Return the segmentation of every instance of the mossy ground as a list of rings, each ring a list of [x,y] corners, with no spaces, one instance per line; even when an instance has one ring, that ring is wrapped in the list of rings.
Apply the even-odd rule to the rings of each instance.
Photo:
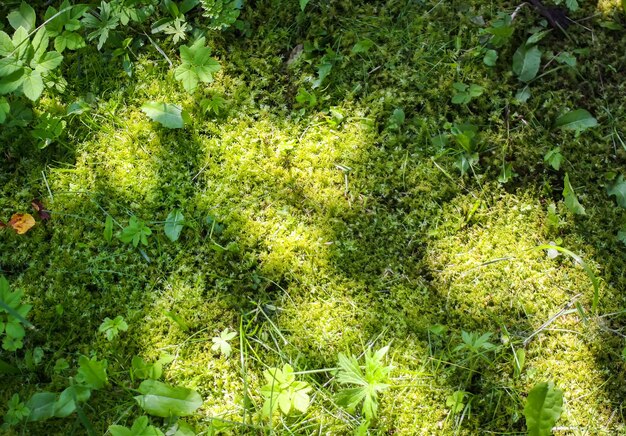
[[[64,140],[40,152],[27,133],[3,130],[4,158],[0,167],[0,218],[29,211],[31,198],[41,198],[53,217],[22,236],[3,231],[0,268],[13,287],[24,289],[37,330],[28,332],[23,352],[41,346],[46,356],[38,369],[3,381],[2,404],[16,391],[24,399],[37,390],[62,391],[81,353],[108,359],[113,388],[96,393],[84,409],[95,430],[102,435],[112,423],[130,423],[139,412],[125,386],[134,387],[127,374],[133,355],[155,360],[165,352],[175,357],[165,370],[166,381],[197,389],[206,402],[191,420],[199,431],[209,432],[216,423],[241,422],[244,412],[251,427],[230,426],[225,433],[261,433],[269,431],[269,423],[260,418],[262,370],[288,362],[301,371],[335,367],[338,352],[361,353],[365,347],[391,344],[393,387],[384,393],[372,434],[434,434],[525,431],[522,413],[526,393],[538,382],[552,379],[564,392],[564,412],[558,424],[566,434],[615,434],[625,432],[622,411],[626,387],[620,317],[602,316],[584,323],[578,312],[562,316],[528,343],[525,366],[519,379],[513,377],[512,349],[575,298],[590,311],[594,292],[586,272],[565,255],[552,260],[535,247],[555,240],[582,257],[601,279],[599,314],[609,314],[625,308],[625,246],[615,238],[625,215],[607,195],[605,173],[624,172],[624,108],[625,32],[602,29],[603,13],[617,16],[616,2],[586,2],[576,17],[595,17],[569,28],[569,40],[552,33],[541,45],[553,51],[580,49],[577,74],[549,74],[532,84],[532,96],[525,105],[513,102],[520,86],[510,72],[510,56],[536,18],[529,8],[519,14],[515,39],[492,70],[483,65],[475,16],[489,21],[500,10],[512,10],[516,4],[390,0],[386,2],[311,2],[310,11],[299,15],[297,2],[256,2],[243,12],[253,31],[249,38],[230,32],[211,36],[210,44],[223,66],[215,81],[192,97],[184,92],[159,54],[147,49],[128,79],[118,65],[86,50],[66,60],[67,92],[42,99],[35,112],[60,110],[80,97],[93,99],[92,111],[71,119]],[[335,405],[329,372],[302,376],[316,387],[308,414],[273,422],[278,434],[350,434],[360,421]],[[466,121],[480,125],[486,147],[475,173],[460,178],[451,158],[439,157],[429,138],[443,132],[445,123]],[[148,222],[154,233],[142,251],[115,239],[108,244],[103,237],[106,212],[122,227],[132,214]],[[139,107],[149,99],[182,104],[194,119],[184,130],[167,130],[145,118]],[[465,356],[454,352],[462,331],[493,332],[492,342],[502,346],[471,373]],[[294,98],[300,87],[308,88],[326,46],[343,55],[322,87],[317,89],[318,107],[301,112]],[[597,116],[600,126],[579,136],[551,130],[552,121],[563,111],[583,107]],[[227,359],[211,351],[211,339],[227,327],[239,331],[242,325],[249,344]],[[24,434],[81,434],[81,427],[74,418],[27,425]],[[452,84],[457,81],[483,85],[487,92],[467,106],[451,105]],[[161,231],[163,222],[171,209],[180,207],[189,223],[178,242],[170,243]],[[574,217],[565,207],[560,196],[566,171],[588,214]],[[124,316],[130,329],[110,343],[96,330],[105,317]],[[445,400],[458,389],[471,393],[471,407],[454,416]],[[201,112],[197,101],[218,94],[228,102],[220,116]],[[545,152],[560,145],[566,160],[558,173],[542,161]],[[307,41],[315,48],[288,67],[286,62],[292,48]],[[369,37],[377,45],[365,54],[350,54],[355,41]],[[504,159],[518,175],[505,185],[496,182]],[[395,108],[403,108],[407,122],[398,130],[388,127]],[[57,358],[67,358],[71,368],[60,375],[52,370]],[[560,224],[547,224],[548,206],[555,203]],[[211,232],[208,215],[224,226],[222,233]],[[438,323],[448,328],[440,338],[428,329]],[[344,114],[340,122],[330,109]]]

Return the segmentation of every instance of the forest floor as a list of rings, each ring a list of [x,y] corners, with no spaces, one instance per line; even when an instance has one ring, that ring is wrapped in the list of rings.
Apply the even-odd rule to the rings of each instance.
[[[623,434],[624,426],[626,274],[626,212],[609,192],[626,172],[626,35],[624,14],[617,2],[583,1],[565,35],[554,29],[539,42],[543,55],[540,73],[527,86],[510,70],[515,51],[543,21],[530,6],[518,9],[512,38],[499,48],[494,67],[484,64],[485,30],[500,12],[513,13],[518,3],[482,1],[312,1],[303,14],[296,2],[250,2],[241,13],[251,32],[209,33],[207,41],[222,66],[214,81],[189,96],[157,50],[145,50],[128,78],[117,61],[107,61],[93,48],[66,57],[63,68],[69,84],[63,94],[44,94],[34,113],[61,112],[80,99],[89,109],[69,118],[64,137],[41,151],[28,131],[0,129],[0,219],[6,222],[14,212],[31,212],[31,200],[39,199],[52,216],[23,235],[0,229],[0,271],[33,307],[23,349],[1,358],[13,362],[38,349],[44,356],[19,374],[1,378],[0,405],[17,392],[23,400],[38,391],[61,392],[76,372],[79,355],[108,360],[109,388],[94,393],[82,411],[97,435],[113,424],[130,425],[141,412],[133,398],[138,381],[129,374],[133,357],[163,362],[163,382],[198,390],[204,404],[186,421],[203,434],[351,434],[365,429],[362,407],[345,408],[335,396],[343,387],[335,377],[339,353],[357,356],[389,346],[384,362],[392,367],[368,434],[512,434],[525,432],[524,406],[529,391],[540,382],[553,382],[563,393],[563,409],[555,431],[562,434]],[[264,371],[289,363],[311,390],[308,410],[269,418],[262,414]],[[180,104],[192,117],[184,129],[167,129],[150,120],[140,109],[147,100]],[[83,434],[82,416],[14,426],[15,434]],[[560,115],[585,108],[599,124],[579,133],[552,127]],[[133,216],[153,230],[145,245],[126,244],[117,237]],[[171,242],[162,230],[169,212],[178,209],[186,220],[177,242]],[[129,327],[110,342],[98,328],[106,318],[123,317]],[[466,104],[454,104],[455,83],[480,85],[484,91]],[[467,151],[454,135],[471,123],[480,132]],[[230,354],[211,347],[226,328],[235,333]],[[220,108],[203,110],[202,97],[221,104]],[[553,243],[580,257],[539,247]],[[112,240],[105,237],[107,215],[114,225]],[[558,62],[564,51],[570,64]]]

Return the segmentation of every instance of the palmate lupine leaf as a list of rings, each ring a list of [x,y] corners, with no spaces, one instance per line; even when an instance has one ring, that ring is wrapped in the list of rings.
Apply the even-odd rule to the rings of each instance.
[[[348,356],[340,352],[338,358],[339,371],[337,375],[337,380],[340,384],[357,385],[357,387],[353,387],[343,390],[337,394],[337,402],[351,411],[355,410],[362,401],[362,412],[368,422],[372,420],[376,417],[378,406],[378,394],[390,387],[387,383],[392,366],[384,366],[383,359],[389,348],[388,346],[382,348],[374,353],[368,349],[365,354],[365,362],[364,371],[361,367],[356,357],[352,355]]]

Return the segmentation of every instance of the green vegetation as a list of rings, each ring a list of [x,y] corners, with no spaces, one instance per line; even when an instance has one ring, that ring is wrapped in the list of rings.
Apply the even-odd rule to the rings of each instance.
[[[458,434],[507,433],[620,434],[626,432],[622,417],[625,378],[626,156],[624,90],[626,9],[622,0],[493,3],[485,1],[235,0],[107,0],[80,5],[67,0],[42,4],[8,0],[0,8],[0,369],[3,434],[172,435],[213,434]]]

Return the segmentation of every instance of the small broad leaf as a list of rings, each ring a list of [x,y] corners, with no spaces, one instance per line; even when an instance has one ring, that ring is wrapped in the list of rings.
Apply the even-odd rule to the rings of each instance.
[[[541,62],[541,57],[542,53],[536,45],[528,46],[525,44],[518,48],[513,57],[513,72],[517,75],[519,80],[523,82],[528,82],[535,78],[539,70]]]
[[[310,0],[299,0],[299,4],[300,4],[301,11],[304,11],[306,7]]]
[[[156,380],[160,378],[162,374],[162,368],[163,364],[160,360],[154,363],[149,363],[139,356],[134,356],[132,360],[132,371],[135,376],[141,379],[152,379]]]
[[[353,54],[361,53],[365,53],[370,50],[370,49],[374,44],[374,42],[369,39],[364,39],[359,41],[355,44],[351,50]]]
[[[173,242],[178,240],[182,231],[184,222],[184,217],[182,213],[179,209],[175,209],[170,212],[166,219],[164,226],[164,230],[167,237]]]
[[[112,320],[109,318],[107,316],[99,327],[98,331],[104,334],[108,341],[112,341],[116,337],[118,336],[120,331],[128,331],[128,325],[122,316],[118,316]]]
[[[150,118],[154,121],[159,123],[165,127],[170,129],[183,128],[188,117],[180,106],[172,104],[159,102],[146,102],[140,109]]]
[[[58,67],[61,63],[64,57],[59,53],[55,51],[51,51],[46,53],[36,62],[32,61],[32,66],[38,71],[43,72],[47,72],[52,70]]]
[[[73,413],[76,409],[76,403],[84,402],[88,400],[91,394],[91,392],[89,388],[82,386],[75,385],[67,388],[60,394],[59,399],[55,402],[54,409],[54,416],[60,418],[66,417]]]
[[[31,214],[25,213],[15,213],[11,218],[8,225],[12,227],[18,235],[24,234],[33,227],[36,223],[34,219]]]
[[[85,356],[80,356],[78,361],[79,365],[78,374],[77,372],[76,380],[84,386],[93,389],[101,389],[107,384],[108,380],[106,372],[107,364],[107,360],[98,361],[95,356],[90,359]]]
[[[498,58],[498,54],[496,50],[490,49],[491,50],[487,50],[483,59],[483,63],[488,66],[493,68],[496,64]]]
[[[182,82],[183,86],[187,92],[192,93],[196,90],[199,81],[209,83],[213,81],[213,74],[217,72],[221,69],[219,62],[211,57],[211,49],[205,46],[205,37],[201,37],[191,46],[181,45],[180,52],[182,63],[174,72],[175,79]]]
[[[2,31],[0,31],[0,56],[8,56],[12,53],[15,48],[10,36],[6,33]]]
[[[199,394],[194,390],[179,386],[173,387],[155,380],[146,380],[141,383],[138,390],[142,395],[134,397],[142,409],[152,415],[166,418],[174,416],[180,417],[193,414],[202,404],[203,401]]]
[[[104,238],[107,242],[111,242],[112,238],[113,226],[113,221],[111,215],[107,215],[105,222],[104,234]]]
[[[554,127],[566,130],[572,130],[579,133],[589,128],[597,126],[598,124],[597,120],[586,110],[582,109],[576,109],[578,110],[571,111],[559,117],[555,122]]]
[[[138,247],[140,242],[144,245],[148,245],[148,238],[152,233],[152,231],[145,223],[133,215],[129,220],[129,225],[123,229],[119,237],[120,240],[125,243],[132,243],[134,247]]]
[[[38,392],[33,395],[26,404],[26,407],[31,411],[27,419],[29,422],[36,421],[42,421],[53,417],[56,403],[56,394],[48,392]]]
[[[520,348],[515,350],[513,358],[514,373],[514,377],[517,378],[521,375],[521,372],[524,366],[525,360],[525,350],[522,348]]]
[[[568,174],[566,173],[564,181],[563,197],[564,197],[566,206],[572,213],[582,215],[586,215],[585,209],[579,202],[575,192],[571,185]]]
[[[41,95],[44,89],[43,79],[40,72],[36,70],[31,70],[25,67],[22,83],[22,88],[24,95],[32,101],[36,101]]]
[[[35,27],[36,18],[36,14],[34,10],[31,6],[24,2],[23,1],[20,5],[19,9],[15,10],[8,14],[7,18],[11,26],[16,30],[21,27],[22,27],[28,32],[32,31]]]
[[[547,30],[545,30],[535,33],[529,37],[526,43],[527,46],[534,45],[532,44],[536,44],[539,42],[548,35],[551,31],[551,29]]]
[[[0,124],[4,123],[8,114],[9,114],[10,110],[10,105],[8,101],[4,97],[0,97]]]
[[[624,176],[620,174],[616,182],[611,185],[607,188],[607,192],[609,196],[615,196],[618,204],[620,206],[623,208],[626,208],[626,180],[624,180]]]
[[[111,425],[108,429],[112,436],[161,436],[163,435],[162,431],[155,427],[149,424],[149,420],[147,416],[143,416],[136,419],[130,429],[126,427],[119,425]]]
[[[544,157],[544,161],[548,163],[554,169],[558,171],[560,168],[561,163],[563,158],[563,156],[560,151],[561,151],[560,147],[556,147],[548,152]]]
[[[552,428],[561,415],[563,402],[563,394],[561,390],[554,387],[554,382],[544,382],[536,385],[529,393],[524,410],[528,432],[529,436],[549,436],[552,432]]]

